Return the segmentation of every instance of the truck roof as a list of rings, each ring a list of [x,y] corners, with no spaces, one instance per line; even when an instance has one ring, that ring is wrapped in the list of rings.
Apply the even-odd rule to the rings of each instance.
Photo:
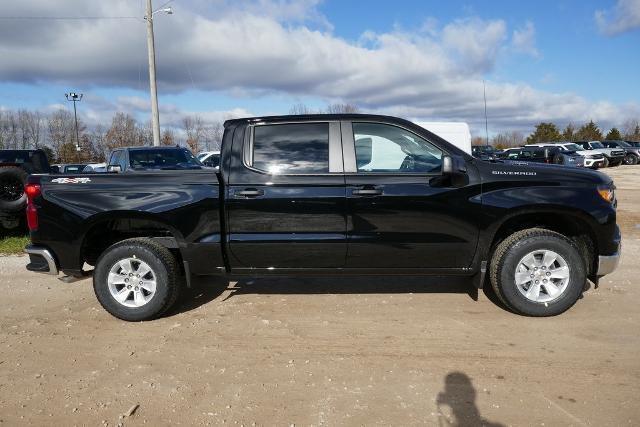
[[[327,121],[334,120],[377,120],[392,121],[405,124],[407,125],[416,126],[413,122],[400,118],[391,116],[370,114],[361,114],[350,113],[346,114],[316,114],[294,115],[265,116],[257,117],[250,117],[231,119],[224,122],[224,126],[226,127],[233,124],[242,123],[273,122],[279,122],[283,121],[296,122],[312,121],[317,120]]]

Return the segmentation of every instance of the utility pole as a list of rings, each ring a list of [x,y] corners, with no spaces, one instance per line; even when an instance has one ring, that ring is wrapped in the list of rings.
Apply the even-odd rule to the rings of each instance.
[[[78,94],[74,92],[69,92],[71,93],[65,94],[67,101],[73,102],[74,110],[75,127],[76,139],[76,146],[77,160],[80,164],[80,152],[79,135],[77,115],[76,102],[80,102],[84,94]]]
[[[486,86],[484,78],[483,80],[483,84],[484,104],[485,124],[486,142],[486,146],[489,146],[488,127],[487,111],[486,94]]]
[[[153,24],[153,19],[152,0],[146,0],[146,14],[145,19],[147,22],[147,35],[148,55],[151,99],[152,115],[153,146],[160,146],[160,133],[159,116],[156,84],[155,55]]]

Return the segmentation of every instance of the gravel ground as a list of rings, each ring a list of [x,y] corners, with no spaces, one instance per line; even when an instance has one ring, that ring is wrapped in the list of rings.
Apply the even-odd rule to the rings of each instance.
[[[210,424],[247,425],[533,425],[616,426],[640,424],[640,359],[640,314],[637,303],[640,296],[640,189],[640,166],[608,169],[618,185],[619,214],[624,236],[624,253],[620,269],[603,280],[599,288],[588,290],[574,308],[559,317],[539,319],[521,317],[503,310],[482,293],[477,303],[468,294],[469,284],[461,280],[412,278],[307,279],[264,279],[225,283],[202,278],[174,312],[160,320],[144,323],[126,323],[110,317],[96,302],[89,279],[68,285],[53,278],[25,272],[25,257],[1,257],[0,265],[0,425],[205,425]]]

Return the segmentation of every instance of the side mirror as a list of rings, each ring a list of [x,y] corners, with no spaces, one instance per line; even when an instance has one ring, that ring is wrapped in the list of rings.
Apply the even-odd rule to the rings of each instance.
[[[109,165],[107,168],[107,172],[114,173],[118,173],[122,172],[122,169],[120,165]]]
[[[466,164],[462,156],[454,155],[450,156],[448,155],[443,156],[442,173],[444,175],[454,175],[465,174],[467,171]]]

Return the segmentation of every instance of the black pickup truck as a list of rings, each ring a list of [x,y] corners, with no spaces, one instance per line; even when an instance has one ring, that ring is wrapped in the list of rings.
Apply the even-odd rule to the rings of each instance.
[[[588,278],[595,282],[618,267],[621,238],[616,222],[616,203],[613,181],[599,172],[559,166],[476,159],[423,128],[403,119],[372,115],[309,115],[238,119],[226,121],[219,169],[65,176],[31,175],[27,188],[31,243],[26,249],[30,256],[28,270],[82,277],[84,263],[94,267],[93,282],[98,300],[109,313],[124,320],[147,320],[161,315],[175,302],[182,286],[190,286],[191,275],[358,275],[368,274],[467,275],[479,289],[488,279],[503,302],[514,312],[534,316],[556,315],[568,309],[581,296]]]

